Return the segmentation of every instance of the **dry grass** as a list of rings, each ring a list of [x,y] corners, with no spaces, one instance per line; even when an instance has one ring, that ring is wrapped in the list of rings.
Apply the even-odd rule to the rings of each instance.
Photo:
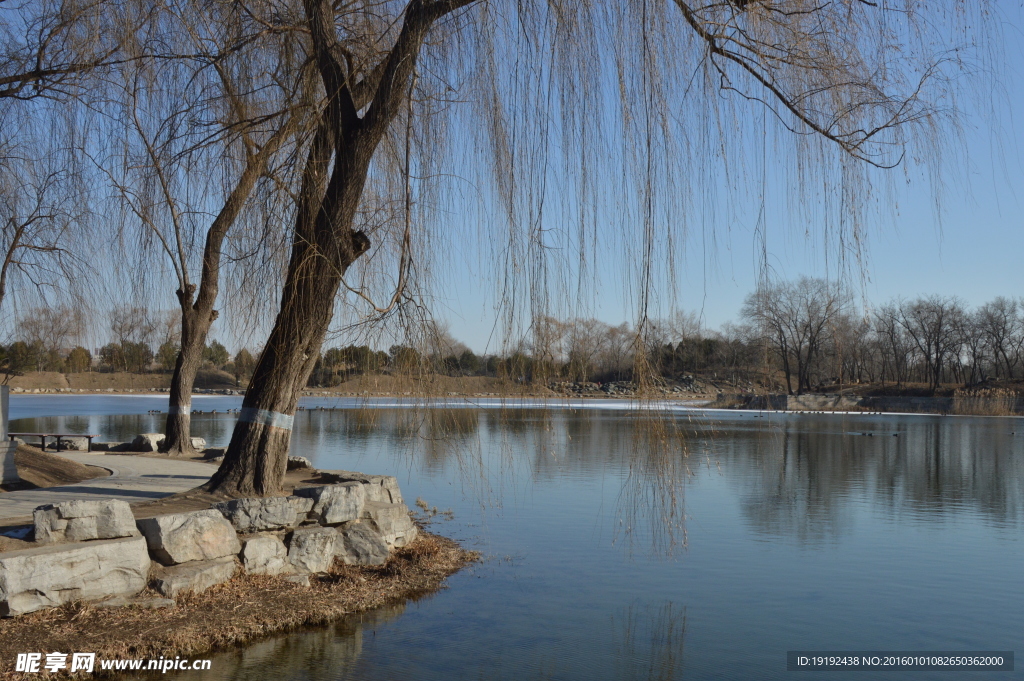
[[[1000,388],[985,388],[970,390],[957,390],[954,394],[953,404],[951,412],[960,415],[1009,416],[1017,413],[1016,409],[1018,397],[1014,391]]]
[[[12,491],[18,489],[34,489],[75,483],[95,478],[109,476],[108,470],[95,466],[83,465],[57,455],[45,452],[37,447],[29,445],[19,445],[15,454],[15,462],[21,483],[14,483],[0,487],[0,491]]]
[[[329,573],[312,579],[308,589],[275,577],[236,574],[230,582],[213,587],[202,593],[181,595],[174,609],[147,609],[136,607],[104,609],[80,603],[0,621],[0,679],[39,678],[38,674],[21,674],[13,671],[17,652],[96,652],[98,659],[121,658],[198,657],[212,650],[249,643],[258,638],[304,626],[326,624],[345,615],[376,608],[424,595],[441,588],[444,579],[479,557],[446,538],[422,532],[411,546],[396,550],[385,565],[378,567],[346,566],[337,562]],[[89,677],[101,676],[99,669]]]

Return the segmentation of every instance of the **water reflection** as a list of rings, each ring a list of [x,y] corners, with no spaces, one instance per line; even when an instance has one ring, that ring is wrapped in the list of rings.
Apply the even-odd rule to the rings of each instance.
[[[710,418],[641,412],[530,408],[521,409],[365,408],[299,411],[291,449],[323,468],[357,467],[353,461],[379,450],[390,452],[394,469],[455,480],[482,504],[501,504],[504,491],[519,489],[526,480],[536,483],[618,481],[615,517],[623,531],[669,532],[669,544],[679,541],[672,528],[681,529],[686,487],[708,474],[724,476],[736,489],[746,519],[759,534],[791,536],[802,542],[816,543],[848,532],[855,503],[869,503],[887,515],[937,516],[969,509],[1000,525],[1019,523],[1024,505],[1024,438],[1010,434],[1019,427],[1013,419],[890,416],[780,415],[761,420],[746,414],[717,414]],[[35,432],[92,432],[114,441],[163,428],[162,415],[96,415],[29,418],[12,421],[12,429]],[[235,416],[210,413],[193,416],[193,431],[214,446],[228,442]]]
[[[211,670],[172,672],[175,679],[183,681],[209,681],[213,678],[223,681],[265,681],[269,679],[301,679],[305,681],[342,681],[355,678],[359,661],[363,651],[364,636],[373,635],[374,629],[400,616],[405,610],[404,604],[397,604],[369,612],[350,616],[333,624],[266,638],[246,646],[214,654],[205,659],[211,659]],[[148,679],[167,678],[161,675],[149,675]]]

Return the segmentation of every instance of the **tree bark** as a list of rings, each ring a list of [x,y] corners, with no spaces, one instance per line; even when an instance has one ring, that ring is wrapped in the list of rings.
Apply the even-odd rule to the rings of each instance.
[[[197,309],[193,305],[182,303],[181,344],[171,381],[168,413],[165,425],[165,437],[162,451],[172,456],[194,456],[196,452],[191,441],[191,397],[197,373],[202,364],[202,357],[210,327],[217,316],[217,311],[210,309]],[[190,290],[178,291],[179,298],[186,300],[191,299]]]

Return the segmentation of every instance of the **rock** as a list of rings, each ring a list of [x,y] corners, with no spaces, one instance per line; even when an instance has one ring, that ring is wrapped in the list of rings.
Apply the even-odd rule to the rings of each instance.
[[[314,499],[307,497],[293,496],[286,497],[295,510],[296,514],[296,523],[300,524],[306,520],[308,515],[314,504]]]
[[[174,599],[153,597],[145,598],[134,598],[119,596],[95,603],[92,607],[101,608],[108,608],[132,606],[147,609],[153,609],[172,608],[176,606]]]
[[[226,448],[208,448],[203,451],[204,458],[209,459],[218,458],[223,458],[226,452]]]
[[[298,456],[289,456],[287,462],[287,470],[306,469],[312,469],[312,464],[310,460],[304,457]]]
[[[74,544],[47,546],[4,553],[0,554],[0,616],[13,616],[78,600],[95,600],[119,595],[130,596],[137,594],[145,587],[151,563],[144,538],[135,537]]]
[[[109,451],[112,445],[116,445],[119,443],[97,442],[93,442],[91,450],[93,452],[102,452]]]
[[[109,499],[100,501],[86,500],[75,500],[37,507],[33,513],[35,533],[35,541],[41,543],[53,543],[65,541],[81,541],[140,536],[129,504],[125,501]]]
[[[297,488],[294,491],[294,495],[313,499],[314,503],[308,517],[317,521],[322,525],[335,525],[360,518],[365,500],[365,491],[364,486],[358,482],[347,482],[339,484]]]
[[[231,523],[237,532],[247,534],[296,526],[296,508],[286,497],[268,497],[266,498],[254,498],[236,499],[216,504],[215,508],[221,512]]]
[[[218,464],[218,465],[222,463],[225,457],[223,455],[219,456],[213,457],[206,459],[206,461],[211,463]]]
[[[136,451],[132,449],[132,442],[124,442],[122,443],[108,443],[108,451],[121,452]]]
[[[61,437],[59,450],[74,451],[89,451],[89,442],[88,438],[82,437]]]
[[[354,521],[344,525],[340,530],[335,549],[337,556],[341,558],[344,563],[351,565],[381,565],[386,562],[389,554],[389,548],[383,537],[378,533],[365,521]]]
[[[397,480],[394,476],[374,475],[369,475],[356,472],[336,470],[320,471],[320,479],[328,483],[359,482],[366,486],[366,500],[387,503],[404,503]]]
[[[308,573],[326,572],[333,563],[338,535],[336,530],[332,527],[299,528],[293,532],[289,541],[288,560],[298,571]]]
[[[153,587],[160,593],[169,598],[174,598],[186,591],[199,593],[214,585],[226,582],[231,579],[237,567],[233,556],[226,556],[211,560],[196,561],[157,570],[153,582]]]
[[[155,452],[159,450],[159,444],[164,440],[164,435],[159,433],[145,433],[139,435],[134,438],[130,445],[130,451],[141,452]]]
[[[288,552],[283,542],[277,536],[268,534],[261,534],[246,540],[241,555],[244,569],[247,574],[276,575],[293,572],[293,568],[288,559]]]
[[[201,437],[191,437],[191,444],[193,449],[199,452],[205,451],[207,444],[205,439]]]
[[[145,537],[150,550],[158,561],[166,565],[178,564],[198,560],[208,560],[236,554],[242,549],[233,527],[218,510],[212,509],[198,511],[164,515],[137,521],[138,528]]]
[[[383,538],[389,547],[402,547],[410,543],[416,536],[418,531],[408,514],[408,508],[403,504],[389,504],[378,502],[365,502],[362,518],[371,521],[373,527]]]

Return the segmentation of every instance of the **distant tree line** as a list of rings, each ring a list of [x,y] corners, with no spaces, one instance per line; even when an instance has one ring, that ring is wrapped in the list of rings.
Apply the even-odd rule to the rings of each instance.
[[[1024,380],[1024,301],[1001,297],[972,310],[956,297],[927,296],[911,300],[896,299],[868,312],[857,308],[847,288],[821,279],[805,278],[766,286],[746,297],[739,325],[727,324],[719,331],[705,329],[694,314],[678,313],[670,319],[652,322],[641,336],[627,324],[613,325],[598,320],[539,318],[529,337],[504,354],[478,355],[441,327],[420,343],[392,345],[386,352],[364,344],[332,347],[321,353],[308,385],[331,388],[364,373],[431,373],[455,377],[488,376],[524,383],[632,381],[639,359],[661,378],[679,380],[699,376],[797,393],[845,383],[922,384],[933,391],[946,382],[971,386],[991,380]],[[0,361],[8,374],[42,371],[172,372],[179,352],[175,314],[155,314],[143,307],[118,307],[109,314],[110,341],[95,354],[73,341],[81,335],[81,316],[69,308],[39,308],[28,311],[18,324],[17,339],[0,349]],[[226,346],[213,339],[202,350],[203,367],[229,372],[239,383],[250,378],[257,359],[244,347],[232,357]]]
[[[23,315],[17,326],[16,340],[5,346],[0,345],[0,366],[7,375],[17,375],[35,371],[78,373],[88,371],[141,373],[172,372],[180,349],[176,332],[178,323],[173,314],[154,313],[143,307],[117,307],[109,313],[110,342],[97,349],[95,355],[77,342],[82,336],[81,314],[68,307],[30,309]],[[203,350],[202,356],[204,368],[224,371],[234,376],[237,382],[250,378],[255,361],[250,351],[243,348],[233,358],[225,346],[213,339]]]

